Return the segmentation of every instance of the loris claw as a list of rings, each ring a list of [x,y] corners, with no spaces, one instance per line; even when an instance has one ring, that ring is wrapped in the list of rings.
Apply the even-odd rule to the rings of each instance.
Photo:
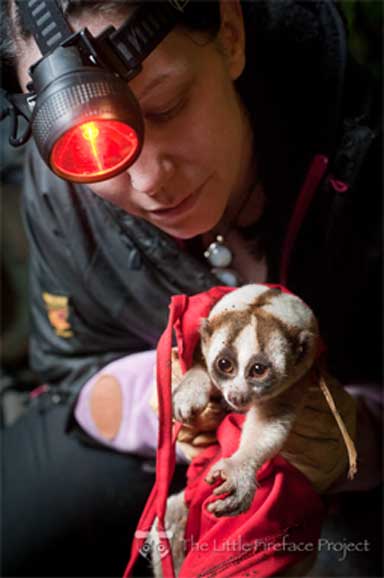
[[[240,514],[248,510],[254,497],[257,485],[255,477],[255,465],[248,463],[239,464],[235,459],[227,458],[219,461],[212,467],[206,478],[207,483],[213,484],[220,478],[224,481],[213,489],[213,494],[219,496],[223,494],[229,494],[225,497],[217,500],[208,504],[207,510],[218,517],[223,516],[232,516]]]

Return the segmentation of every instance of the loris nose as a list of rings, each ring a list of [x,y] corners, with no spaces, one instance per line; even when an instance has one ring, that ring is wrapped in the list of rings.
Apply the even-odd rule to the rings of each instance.
[[[229,402],[234,405],[237,406],[241,406],[246,404],[249,400],[249,396],[247,393],[237,392],[229,392],[227,396]]]

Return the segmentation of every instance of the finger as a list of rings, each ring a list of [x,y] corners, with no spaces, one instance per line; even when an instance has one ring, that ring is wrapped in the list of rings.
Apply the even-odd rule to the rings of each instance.
[[[221,472],[218,470],[214,470],[210,472],[209,472],[205,479],[205,480],[208,484],[212,484],[216,482],[217,479],[221,477]]]
[[[191,442],[193,446],[197,446],[206,447],[215,443],[216,443],[217,439],[216,433],[215,431],[213,432],[205,432],[197,435],[193,438]]]
[[[234,515],[237,511],[238,507],[238,501],[233,497],[229,497],[222,500],[217,500],[208,504],[207,509],[217,517],[224,516]]]
[[[231,481],[227,480],[219,486],[213,489],[213,494],[218,495],[226,493],[230,494],[234,491],[234,487]]]
[[[224,417],[225,413],[222,408],[218,408],[216,404],[210,401],[201,413],[195,417],[193,424],[199,431],[206,431],[215,430]]]
[[[189,443],[191,444],[196,436],[196,430],[193,428],[188,428],[187,426],[183,426],[180,430],[177,437],[177,441],[183,443]]]
[[[186,443],[181,442],[177,442],[177,445],[181,450],[189,461],[191,461],[200,454],[203,450],[203,448],[195,448],[191,445]]]

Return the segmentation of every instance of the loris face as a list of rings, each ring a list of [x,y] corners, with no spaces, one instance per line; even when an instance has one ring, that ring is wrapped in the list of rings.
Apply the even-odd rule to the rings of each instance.
[[[313,363],[317,348],[318,333],[316,321],[310,309],[297,297],[257,285],[248,285],[227,295],[213,309],[208,319],[203,321],[201,329],[202,351],[211,380],[221,391],[228,404],[238,411],[246,411],[251,405],[277,396],[304,375]]]

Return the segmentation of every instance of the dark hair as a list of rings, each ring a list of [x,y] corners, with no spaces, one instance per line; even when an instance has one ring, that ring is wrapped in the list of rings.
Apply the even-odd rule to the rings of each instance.
[[[1,18],[1,29],[0,52],[2,60],[14,64],[17,57],[16,42],[17,37],[27,40],[31,35],[24,23],[21,15],[14,0],[0,0]],[[206,32],[213,36],[218,32],[220,24],[220,13],[218,0],[191,0],[183,13],[181,11],[179,18],[180,25],[188,29]],[[77,17],[88,11],[105,15],[119,14],[126,15],[131,7],[141,3],[136,0],[117,0],[104,2],[97,0],[58,0],[58,3],[66,17]],[[169,0],[157,0],[165,3]]]

